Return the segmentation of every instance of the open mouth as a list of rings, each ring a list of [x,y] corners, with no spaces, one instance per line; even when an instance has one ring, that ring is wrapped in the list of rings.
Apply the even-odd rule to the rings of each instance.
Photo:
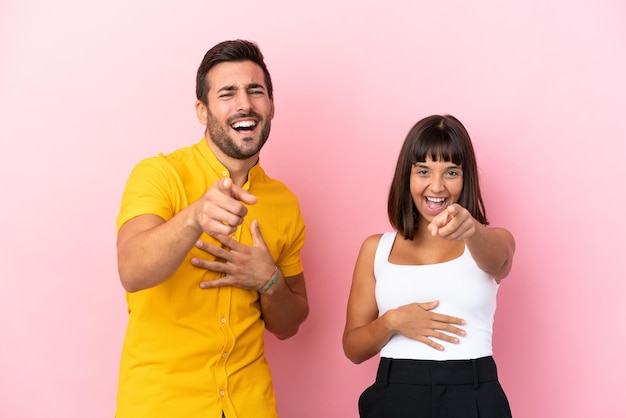
[[[439,210],[443,208],[447,205],[447,198],[433,197],[425,197],[424,199],[426,207],[431,211],[435,211]]]
[[[252,120],[246,120],[244,121],[239,121],[234,123],[230,125],[232,129],[236,130],[238,132],[249,132],[253,131],[256,127],[257,126],[257,122]]]

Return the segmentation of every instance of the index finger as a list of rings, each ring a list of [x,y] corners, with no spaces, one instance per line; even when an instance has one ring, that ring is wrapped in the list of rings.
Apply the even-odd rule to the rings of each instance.
[[[225,278],[221,278],[217,279],[200,282],[199,286],[203,289],[208,289],[222,287],[231,285],[231,284],[229,280]]]
[[[218,234],[216,233],[214,234],[208,234],[222,244],[225,247],[227,247],[231,249],[235,249],[238,245],[243,245],[229,235]]]
[[[256,196],[255,196],[247,190],[240,188],[239,186],[233,185],[232,192],[232,196],[236,199],[244,203],[251,205],[255,204],[258,200]]]
[[[433,218],[429,224],[427,228],[433,236],[436,236],[441,228],[445,227],[451,220],[454,216],[455,211],[454,206],[448,206],[440,213]]]
[[[455,317],[448,315],[435,313],[433,317],[433,320],[440,322],[448,323],[450,324],[465,325],[465,320],[461,318]]]
[[[231,178],[228,177],[221,180],[219,184],[219,187],[222,192],[235,199],[247,204],[254,204],[257,202],[257,198],[252,194],[248,191],[243,189],[234,183]]]

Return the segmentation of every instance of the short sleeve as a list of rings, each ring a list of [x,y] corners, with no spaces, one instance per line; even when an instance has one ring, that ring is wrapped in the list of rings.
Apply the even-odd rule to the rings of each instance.
[[[116,223],[117,231],[129,220],[140,215],[151,214],[156,215],[168,220],[175,215],[175,205],[172,199],[176,189],[174,185],[176,181],[172,172],[168,168],[167,163],[163,157],[152,157],[142,161],[135,166],[128,179],[122,197],[120,211]]]

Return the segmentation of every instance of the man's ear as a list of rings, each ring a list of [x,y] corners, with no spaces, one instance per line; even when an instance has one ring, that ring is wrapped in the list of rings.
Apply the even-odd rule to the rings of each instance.
[[[273,99],[271,99],[271,107],[270,120],[273,119],[275,110],[274,103]]]
[[[206,105],[199,100],[197,100],[195,104],[195,107],[198,120],[205,127],[208,123],[208,109]]]

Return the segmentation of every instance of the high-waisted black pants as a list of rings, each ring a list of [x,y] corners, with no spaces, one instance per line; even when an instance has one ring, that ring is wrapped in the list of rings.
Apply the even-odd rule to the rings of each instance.
[[[362,393],[359,400],[359,413],[361,418],[512,418],[508,401],[498,380],[494,359],[490,356],[472,360],[431,361],[381,358],[375,383]]]

